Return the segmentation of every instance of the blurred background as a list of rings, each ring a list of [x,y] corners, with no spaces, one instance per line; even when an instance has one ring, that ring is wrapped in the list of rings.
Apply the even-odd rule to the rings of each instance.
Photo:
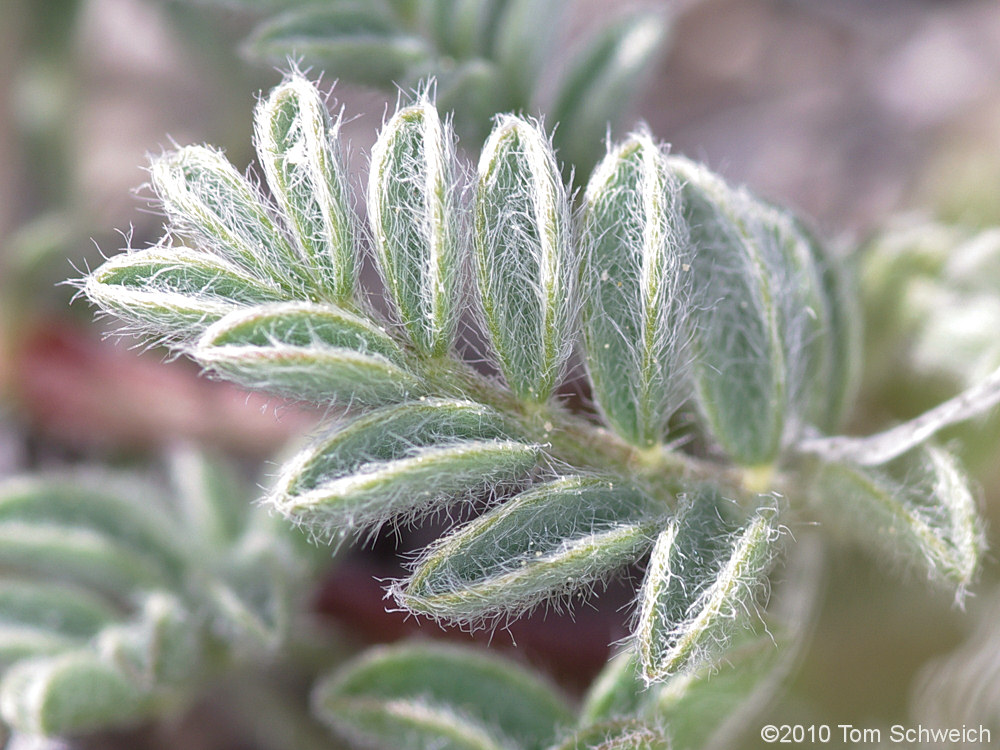
[[[645,121],[658,138],[769,199],[793,208],[860,268],[868,315],[866,376],[850,431],[862,433],[920,412],[1000,365],[1000,213],[1000,7],[995,0],[652,0],[613,4],[615,14],[630,6],[660,8],[671,31],[622,127]],[[141,247],[158,239],[163,225],[142,188],[147,157],[175,144],[218,143],[241,169],[252,162],[251,113],[257,95],[280,81],[281,73],[240,53],[259,16],[244,8],[160,0],[4,0],[0,5],[0,475],[83,462],[141,466],[177,440],[194,441],[234,456],[250,470],[282,453],[321,416],[200,378],[195,367],[111,337],[65,281],[129,244]],[[987,724],[1000,737],[1000,593],[994,554],[964,612],[917,579],[902,583],[884,562],[831,543],[815,631],[786,690],[766,710],[766,721],[886,727],[894,723]],[[574,626],[559,618],[533,619],[513,632],[530,657],[573,689],[581,688],[606,656],[606,644],[625,634],[614,587],[598,609],[581,611]],[[389,640],[421,628],[383,611],[380,587],[371,579],[396,557],[377,546],[338,567],[316,605],[333,620]],[[978,478],[984,512],[995,530],[1000,520],[1000,424],[995,416],[947,434]],[[395,95],[343,82],[334,91],[345,112],[355,175],[367,171],[364,157]],[[608,21],[606,0],[568,1],[564,36],[553,40],[556,60],[580,37]],[[973,268],[957,274],[947,260],[963,253]],[[339,77],[337,69],[315,66],[329,87]],[[744,746],[759,745],[751,729]]]

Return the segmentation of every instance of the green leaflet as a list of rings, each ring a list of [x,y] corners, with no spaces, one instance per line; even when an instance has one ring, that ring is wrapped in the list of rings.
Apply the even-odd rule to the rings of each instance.
[[[583,326],[588,368],[596,400],[609,423],[629,442],[646,449],[664,439],[667,420],[686,397],[685,347],[687,341],[686,318],[691,307],[689,246],[679,200],[680,184],[667,172],[662,152],[647,133],[641,132],[611,150],[595,171],[585,193],[581,235],[584,257],[580,276],[583,301]]]
[[[975,501],[966,478],[954,457],[939,448],[925,447],[905,455],[883,468],[860,467],[845,463],[827,463],[819,468],[812,493],[819,509],[829,517],[830,524],[867,544],[877,554],[894,556],[907,565],[925,569],[930,579],[954,586],[960,599],[976,573],[985,544]]]
[[[51,580],[81,584],[98,589],[119,599],[125,599],[135,587],[152,587],[170,584],[170,578],[161,565],[105,534],[68,525],[15,522],[0,523],[0,567],[21,575],[41,576]]]
[[[244,488],[231,468],[218,461],[211,460],[204,454],[189,448],[181,448],[171,452],[169,465],[171,481],[177,497],[177,508],[185,525],[198,530],[199,540],[212,546],[231,545],[244,529],[248,515]]]
[[[665,514],[665,507],[625,480],[594,477],[570,477],[546,483],[523,493],[434,543],[420,558],[410,579],[393,591],[402,605],[413,611],[437,617],[466,620],[522,611],[546,598],[572,592],[592,584],[642,555]]]
[[[85,643],[85,639],[71,636],[43,627],[13,624],[0,621],[0,671],[21,660],[58,653],[81,646]]]
[[[17,527],[26,531],[23,540],[11,542],[10,555],[18,548],[26,550],[35,543],[44,545],[44,540],[58,536],[58,528],[71,532],[70,538],[82,544],[81,550],[92,547],[96,555],[95,560],[100,557],[100,539],[107,539],[108,551],[118,550],[129,557],[137,557],[145,561],[139,568],[172,580],[178,577],[184,565],[184,550],[180,543],[176,525],[153,501],[140,507],[126,496],[126,492],[139,491],[137,486],[125,486],[115,489],[92,489],[85,483],[68,479],[61,481],[25,478],[8,480],[0,485],[0,536],[16,535]],[[44,546],[38,546],[37,552],[44,556]],[[97,487],[96,478],[89,482]]]
[[[760,507],[739,530],[734,530],[723,518],[722,500],[713,488],[704,488],[687,499],[688,506],[660,535],[654,547],[639,598],[639,614],[635,638],[643,679],[650,683],[660,682],[681,671],[688,672],[714,656],[749,609],[763,584],[763,580],[775,556],[774,546],[778,533],[774,508]]]
[[[150,707],[147,696],[118,670],[91,651],[81,650],[55,657],[24,661],[11,668],[0,684],[0,716],[15,730],[32,734],[55,736],[75,735],[109,726],[120,726],[138,721]]]
[[[458,253],[460,233],[456,200],[456,166],[454,154],[454,136],[449,125],[442,123],[434,106],[429,100],[424,99],[415,105],[401,109],[386,124],[372,150],[368,192],[368,213],[382,277],[395,304],[400,318],[417,350],[427,356],[442,356],[450,348],[457,319],[456,302],[461,263]]]
[[[556,744],[551,746],[550,750],[667,750],[672,747],[668,733],[660,727],[632,719],[624,719],[595,724],[579,730]]]
[[[298,258],[282,233],[272,220],[259,194],[220,152],[204,146],[189,146],[154,159],[150,169],[153,187],[175,227],[215,253],[267,283],[275,284],[287,293],[298,294],[306,280],[300,275]]]
[[[290,302],[263,306],[230,314],[206,330],[190,354],[204,366],[243,386],[263,389],[286,396],[321,402],[325,401],[370,403],[398,399],[420,391],[419,382],[401,365],[402,351],[384,331],[363,319],[333,306]]]
[[[374,649],[319,683],[312,694],[316,713],[326,722],[361,743],[384,747],[443,748],[516,748],[541,750],[554,740],[555,731],[573,720],[566,700],[533,673],[477,649],[427,645],[406,645]]]
[[[74,638],[89,638],[119,614],[106,599],[86,590],[57,583],[4,577],[0,582],[0,629],[9,626],[19,626],[39,629]],[[0,649],[4,639],[0,636]]]
[[[294,608],[302,605],[294,597],[307,573],[307,567],[289,543],[291,535],[285,536],[275,523],[249,530],[219,569],[217,580],[211,583],[208,590],[208,602],[213,618],[213,630],[225,634],[234,652],[244,656],[256,656],[262,653],[274,653],[287,642]]]
[[[647,714],[655,717],[669,727],[672,750],[703,750],[732,747],[735,736],[750,718],[745,714],[761,707],[754,704],[767,697],[773,687],[770,683],[782,679],[788,650],[792,647],[792,639],[786,629],[769,621],[766,632],[758,632],[748,629],[740,632],[718,663],[706,664],[692,671],[674,675],[661,685],[650,690],[650,699],[647,703]]]
[[[638,656],[634,650],[626,650],[612,659],[590,687],[581,712],[580,726],[584,728],[637,716],[655,724],[668,727],[672,750],[700,750],[730,746],[734,734],[747,718],[744,714],[758,708],[759,698],[766,698],[773,687],[772,683],[782,677],[792,639],[784,625],[771,621],[764,633],[748,629],[739,632],[720,659],[704,663],[692,670],[671,675],[665,682],[647,687],[643,678]]]
[[[531,103],[539,77],[539,71],[545,67],[549,51],[553,45],[555,30],[559,28],[563,5],[559,0],[504,0],[503,8],[498,15],[493,43],[493,55],[503,76],[508,96],[508,104],[493,111],[502,111],[506,108],[522,108]]]
[[[685,216],[693,249],[691,264],[695,293],[693,315],[694,378],[699,405],[711,432],[731,458],[746,466],[771,465],[782,446],[786,421],[789,389],[780,286],[786,280],[785,265],[777,256],[781,251],[763,241],[762,225],[754,214],[757,208],[750,198],[729,188],[720,179],[701,166],[678,157],[668,157],[668,165],[681,181]]]
[[[487,331],[508,384],[520,398],[540,402],[547,399],[557,384],[570,349],[569,327],[574,317],[572,279],[575,265],[570,253],[569,207],[551,146],[537,127],[517,117],[506,116],[499,119],[480,156],[475,207],[475,248],[478,284]]]
[[[93,285],[120,287],[123,291],[172,293],[182,296],[251,305],[280,300],[283,294],[276,286],[249,274],[238,266],[213,254],[183,247],[171,246],[122,253],[106,261],[90,278]]]
[[[828,329],[819,333],[821,339],[817,344],[824,352],[823,356],[827,362],[826,393],[816,393],[814,405],[808,415],[810,421],[826,432],[831,433],[839,427],[852,403],[859,385],[862,358],[861,353],[862,315],[859,295],[853,284],[844,259],[837,257],[799,221],[795,221],[798,232],[805,240],[812,257],[812,266],[819,275],[822,298],[826,307],[825,323]]]
[[[203,329],[241,304],[258,304],[281,299],[278,289],[267,282],[249,274],[239,267],[213,254],[181,247],[157,247],[146,250],[123,253],[111,258],[87,278],[83,287],[88,298],[102,309],[139,328],[172,340],[185,340],[200,334]]]
[[[403,360],[403,353],[383,329],[358,316],[334,306],[300,302],[288,302],[262,306],[232,314],[205,334],[198,347],[246,346],[263,347],[283,345],[304,348],[324,346],[351,350],[396,361]]]
[[[275,65],[285,65],[289,59],[304,58],[346,80],[386,88],[408,79],[408,72],[413,69],[422,70],[429,64],[431,52],[423,40],[402,30],[390,19],[378,12],[373,3],[358,3],[329,7],[315,7],[293,10],[262,23],[247,41],[244,49],[252,56]]]
[[[480,58],[474,58],[445,71],[440,71],[436,77],[436,103],[439,111],[450,112],[455,131],[462,134],[464,144],[482,143],[489,134],[491,118],[503,93],[503,82],[500,69],[493,62]]]
[[[283,213],[284,220],[295,240],[305,270],[318,297],[336,302],[350,301],[354,291],[357,259],[353,213],[349,204],[349,190],[338,143],[340,123],[331,123],[325,103],[314,85],[300,75],[293,74],[271,92],[270,96],[257,107],[255,122],[257,151],[269,185]]]
[[[472,498],[503,482],[510,482],[531,470],[538,457],[539,447],[511,441],[470,441],[462,443],[418,449],[409,456],[380,466],[366,467],[365,471],[328,482],[308,495],[297,497],[281,506],[283,513],[310,528],[345,534],[401,514],[440,509],[444,504]]]
[[[474,402],[428,399],[380,409],[346,423],[310,446],[287,464],[269,498],[270,504],[286,516],[318,533],[343,533],[381,522],[399,513],[411,514],[474,496],[501,484],[521,479],[531,471],[539,458],[540,447],[517,440],[517,433],[500,414],[489,407]]]
[[[653,694],[641,678],[637,655],[633,649],[626,649],[611,658],[592,683],[584,698],[580,713],[579,726],[583,728],[632,715],[637,715]]]
[[[641,13],[624,18],[601,30],[595,39],[590,39],[572,62],[560,84],[550,110],[552,122],[559,124],[554,136],[555,145],[565,162],[585,171],[600,158],[600,145],[607,135],[609,127],[615,125],[626,111],[642,81],[653,69],[652,63],[654,55],[663,44],[666,33],[664,21],[660,13]]]
[[[135,620],[105,628],[97,638],[95,646],[102,659],[122,674],[141,692],[151,695],[191,679],[201,669],[202,649],[202,638],[198,630],[201,623],[174,595],[157,592],[145,596]]]
[[[421,22],[426,32],[432,36],[441,52],[459,59],[464,59],[479,55],[487,55],[497,16],[507,0],[425,0],[422,4]]]

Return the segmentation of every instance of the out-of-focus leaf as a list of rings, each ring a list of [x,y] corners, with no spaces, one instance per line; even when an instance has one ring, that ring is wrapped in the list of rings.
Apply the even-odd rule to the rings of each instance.
[[[113,538],[90,530],[61,525],[18,522],[0,523],[0,566],[19,575],[43,576],[51,580],[86,585],[118,598],[125,598],[137,587],[167,585],[170,577],[162,568],[145,556],[116,542]]]
[[[554,689],[527,670],[474,649],[424,645],[376,648],[317,685],[312,699],[320,717],[346,735],[363,743],[389,747],[440,748],[545,748],[554,738],[556,730],[573,719],[565,700]]]
[[[744,629],[737,635],[718,663],[706,664],[692,671],[674,675],[664,683],[651,689],[646,715],[654,716],[669,728],[672,750],[699,750],[721,747],[716,738],[729,737],[730,723],[739,721],[741,708],[755,708],[750,704],[756,691],[776,674],[786,657],[785,649],[791,648],[790,636],[780,626],[770,626],[766,634]]]
[[[821,333],[822,339],[818,345],[826,350],[826,357],[830,363],[827,379],[827,393],[822,394],[813,410],[812,421],[824,431],[832,432],[838,428],[851,405],[859,385],[860,365],[863,360],[861,349],[861,333],[863,329],[861,307],[854,281],[846,260],[838,257],[799,222],[795,222],[800,234],[805,240],[812,254],[812,264],[819,274],[822,295],[827,307],[828,330]]]
[[[650,75],[654,58],[666,35],[665,21],[659,13],[642,13],[622,19],[600,31],[596,38],[587,41],[562,79],[549,112],[556,129],[554,138],[555,144],[563,160],[586,172],[599,158],[601,145],[610,127],[616,125],[646,78]]]
[[[60,528],[68,530],[66,554],[72,556],[77,552],[88,558],[91,550],[94,562],[102,559],[108,562],[118,554],[139,561],[136,569],[168,579],[178,576],[184,565],[184,554],[176,524],[152,501],[141,507],[117,492],[137,491],[136,487],[104,491],[68,479],[63,482],[30,478],[14,479],[0,484],[0,535],[10,539],[9,546],[0,551],[0,555],[18,557],[17,549],[26,554],[33,548],[39,555],[39,562],[51,552],[50,564],[55,564],[60,555],[57,549],[45,547],[47,540],[57,541]],[[106,540],[107,558],[102,553],[102,540]],[[18,539],[18,528],[24,534]]]
[[[119,614],[109,602],[98,595],[81,588],[55,583],[14,578],[0,579],[0,671],[14,661],[33,655],[54,652],[81,645]]]
[[[0,715],[13,728],[22,732],[44,735],[74,735],[108,726],[119,726],[140,720],[148,708],[148,697],[118,670],[90,651],[82,650],[40,661],[28,660],[15,665],[5,676],[0,686]]]
[[[177,505],[187,525],[198,530],[203,540],[212,545],[231,544],[243,529],[250,511],[246,501],[247,490],[238,479],[231,467],[202,453],[189,448],[180,448],[172,452],[169,463],[171,478],[177,494]]]
[[[193,674],[197,674],[203,654],[199,629],[201,622],[174,595],[158,592],[147,595],[142,602],[135,620],[105,628],[96,640],[96,650],[106,662],[115,666],[138,690],[152,694],[191,679]]]
[[[594,680],[584,698],[579,721],[580,726],[585,728],[619,718],[632,715],[638,715],[653,693],[647,687],[641,676],[636,652],[631,649],[626,649],[609,660],[605,667]]]
[[[443,53],[459,59],[466,59],[484,53],[491,25],[495,25],[497,12],[505,0],[425,0],[421,4],[423,26],[434,39],[438,47]]]
[[[748,466],[771,465],[782,446],[787,415],[789,391],[780,284],[783,275],[773,273],[783,265],[774,258],[774,249],[760,244],[751,234],[760,226],[753,216],[754,207],[749,198],[729,188],[723,181],[702,166],[678,157],[670,157],[668,162],[681,182],[685,216],[694,250],[690,262],[695,288],[693,315],[694,382],[701,411],[714,437],[735,461]]]
[[[539,74],[545,63],[551,48],[563,6],[559,0],[506,0],[496,22],[492,57],[496,60],[504,79],[511,101],[522,107],[529,103],[537,85]]]
[[[828,463],[820,466],[814,488],[814,499],[832,527],[838,528],[868,545],[875,554],[890,557],[908,566],[925,570],[929,578],[955,587],[960,598],[976,574],[984,547],[982,528],[968,480],[955,458],[939,448],[927,447],[904,456],[883,469],[861,467],[845,463]]]
[[[213,629],[225,638],[233,652],[242,657],[255,657],[263,653],[274,654],[287,643],[296,614],[305,604],[299,600],[303,583],[308,577],[310,561],[308,553],[321,565],[327,555],[297,548],[295,534],[279,522],[257,516],[256,522],[239,541],[218,572],[218,577],[208,589],[208,606],[211,611]]]
[[[450,112],[456,132],[462,134],[462,144],[467,147],[484,141],[489,134],[491,119],[503,97],[503,82],[498,68],[493,62],[479,58],[473,58],[448,70],[439,72],[436,77],[438,111]],[[505,106],[499,109],[510,109]]]
[[[350,6],[316,7],[294,10],[266,21],[258,27],[245,44],[248,55],[273,64],[285,64],[288,59],[305,58],[311,65],[320,66],[346,80],[385,88],[408,80],[409,70],[426,68],[431,58],[431,51],[424,40],[403,30],[370,4],[355,4]]]

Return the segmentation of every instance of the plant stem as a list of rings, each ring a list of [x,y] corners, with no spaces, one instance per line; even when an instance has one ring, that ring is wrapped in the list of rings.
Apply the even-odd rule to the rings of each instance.
[[[468,363],[448,357],[423,360],[423,369],[434,393],[468,398],[488,405],[507,415],[523,432],[525,437],[547,447],[549,455],[556,465],[563,464],[601,472],[612,471],[627,476],[636,476],[658,495],[673,498],[692,482],[707,481],[724,484],[741,496],[748,491],[747,474],[737,467],[680,453],[662,443],[648,448],[632,446],[610,431],[581,416],[571,413],[555,401],[531,402],[519,399],[499,382],[474,370]]]

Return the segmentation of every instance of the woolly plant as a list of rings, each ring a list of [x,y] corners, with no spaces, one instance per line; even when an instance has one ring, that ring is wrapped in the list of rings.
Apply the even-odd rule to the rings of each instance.
[[[852,400],[858,362],[858,317],[853,287],[840,262],[793,216],[661,146],[643,129],[607,149],[573,211],[551,142],[539,123],[512,115],[498,116],[473,173],[458,157],[452,127],[425,95],[402,107],[385,124],[372,152],[367,187],[367,231],[355,215],[336,121],[313,84],[294,73],[264,99],[256,110],[256,147],[269,196],[210,147],[188,146],[153,160],[150,183],[170,222],[160,244],[115,255],[81,282],[86,296],[133,332],[191,358],[216,378],[328,408],[330,425],[279,470],[264,504],[326,543],[362,538],[387,523],[416,523],[432,513],[483,511],[431,544],[413,561],[410,575],[388,587],[398,605],[412,613],[473,627],[513,618],[542,603],[558,607],[649,556],[636,603],[628,669],[641,684],[659,684],[697,673],[751,626],[767,593],[767,576],[786,543],[785,525],[816,516],[962,595],[976,572],[983,542],[972,492],[955,459],[942,448],[922,445],[936,429],[989,407],[998,399],[997,376],[912,422],[864,439],[834,435]],[[381,273],[384,304],[373,303],[357,280],[366,261]],[[582,407],[565,397],[583,370],[591,394]],[[408,722],[419,724],[426,715],[411,705]]]
[[[186,451],[173,460],[174,495],[170,497],[152,481],[91,472],[7,479],[0,484],[0,716],[18,736],[74,735],[95,730],[128,726],[153,717],[171,714],[195,700],[210,682],[237,670],[264,665],[284,648],[303,608],[299,602],[317,557],[298,535],[246,502],[246,493],[225,468]]]

